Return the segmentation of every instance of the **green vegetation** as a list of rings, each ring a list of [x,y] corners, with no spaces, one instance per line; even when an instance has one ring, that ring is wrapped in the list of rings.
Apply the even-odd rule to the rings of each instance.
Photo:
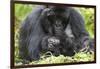
[[[79,62],[94,61],[94,54],[80,52],[76,54],[76,55],[72,57],[67,57],[69,56],[64,57],[63,55],[57,56],[59,57],[52,56],[52,54],[50,55],[42,55],[40,60],[36,61],[33,61],[28,64],[45,64],[60,63],[68,63]],[[18,52],[19,54],[18,47],[19,45],[18,44],[19,30],[20,27],[22,22],[27,16],[30,12],[31,14],[32,8],[33,10],[35,5],[31,5],[21,4],[15,4],[15,63],[16,65],[20,65],[23,63],[21,62],[22,60],[18,58]],[[89,31],[90,37],[94,38],[94,9],[92,8],[75,8],[80,11],[80,12],[83,16],[85,20],[86,31],[87,29],[88,33]]]
[[[94,9],[92,8],[81,8],[78,10],[80,10],[82,15],[83,15],[85,22],[86,29],[89,33],[91,38],[94,38]]]
[[[53,56],[52,54],[50,55],[45,55],[41,56],[40,60],[36,61],[33,61],[28,64],[32,65],[31,64],[37,65],[35,64],[50,64],[63,63],[70,63],[81,62],[94,61],[94,54],[87,53],[81,52],[80,53],[76,53],[74,56],[70,57],[66,56],[66,57],[62,55],[61,55],[57,57]],[[23,63],[21,62],[22,60],[17,58],[15,61],[17,62],[14,64],[18,65],[21,65]]]
[[[61,55],[57,57],[53,56],[53,55],[47,58],[43,58],[44,57],[47,55],[42,56],[42,59],[41,59],[37,62],[32,62],[29,64],[46,64],[59,63],[67,63],[80,62],[93,61],[94,58],[92,53],[92,55],[88,53],[87,54],[82,52],[80,53],[75,54],[75,56],[71,57],[66,56],[65,58],[63,55]]]

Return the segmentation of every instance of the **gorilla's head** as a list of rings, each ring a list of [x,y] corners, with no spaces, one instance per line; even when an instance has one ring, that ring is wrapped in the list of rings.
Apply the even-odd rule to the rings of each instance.
[[[42,14],[45,17],[45,21],[44,22],[42,21],[43,22],[43,25],[46,25],[48,28],[45,29],[48,29],[46,32],[48,32],[49,31],[49,34],[52,34],[52,35],[62,35],[68,23],[69,20],[69,12],[70,10],[68,8],[64,8],[64,7],[58,7],[58,6],[48,6],[48,8],[46,8],[45,10],[43,10]],[[45,22],[46,24],[44,24]],[[45,14],[44,13],[45,13]],[[45,27],[45,26],[44,27]]]

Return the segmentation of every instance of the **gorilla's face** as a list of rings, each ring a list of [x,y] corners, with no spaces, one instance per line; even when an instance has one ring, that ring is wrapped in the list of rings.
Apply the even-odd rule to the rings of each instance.
[[[55,8],[51,9],[47,12],[47,18],[52,28],[53,34],[58,35],[64,32],[64,31],[66,27],[68,22],[66,21],[68,21],[66,16],[65,18],[64,15],[65,17],[64,12],[66,10],[54,9]],[[59,11],[58,12],[58,10],[59,10]]]

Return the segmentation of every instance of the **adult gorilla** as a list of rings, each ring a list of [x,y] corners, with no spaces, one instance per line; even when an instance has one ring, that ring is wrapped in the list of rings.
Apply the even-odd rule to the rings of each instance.
[[[66,56],[72,56],[77,52],[84,48],[85,50],[89,43],[89,36],[86,30],[85,29],[84,25],[84,21],[82,17],[75,9],[69,7],[61,6],[63,7],[51,6],[48,7],[44,6],[38,6],[37,8],[33,10],[33,11],[26,19],[22,25],[20,29],[19,47],[19,54],[22,59],[31,61],[34,60],[38,60],[40,57],[40,53],[43,51],[51,51],[54,55],[58,55],[62,54]]]

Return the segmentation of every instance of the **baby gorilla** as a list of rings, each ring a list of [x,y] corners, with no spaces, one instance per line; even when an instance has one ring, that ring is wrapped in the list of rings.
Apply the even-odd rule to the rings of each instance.
[[[42,50],[46,52],[49,51],[55,56],[59,56],[60,54],[60,48],[61,48],[60,44],[60,40],[58,38],[51,36],[53,37],[47,36],[43,38],[42,43]],[[46,42],[46,44],[43,43]]]
[[[67,56],[72,56],[76,53],[74,52],[78,52],[80,48],[81,47],[79,43],[77,44],[76,42],[78,41],[76,41],[72,38],[66,38],[66,42],[64,42],[58,38],[53,36],[47,36],[43,38],[42,43],[42,50],[46,52],[49,51],[55,56],[58,56],[62,54],[62,55]],[[48,44],[43,44],[45,42]]]

